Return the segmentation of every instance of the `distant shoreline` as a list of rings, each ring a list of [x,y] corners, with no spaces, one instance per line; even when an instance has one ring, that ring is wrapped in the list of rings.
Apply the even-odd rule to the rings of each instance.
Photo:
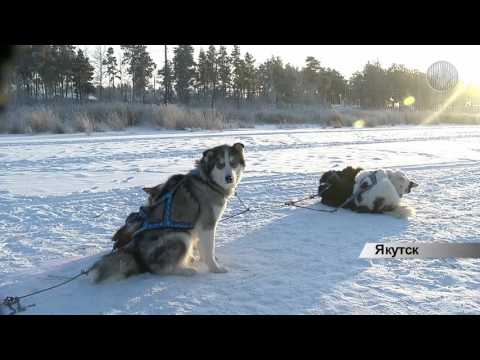
[[[194,131],[199,130],[217,130],[250,129],[260,126],[295,127],[318,126],[328,128],[369,128],[383,126],[444,124],[455,125],[480,125],[480,113],[466,113],[447,111],[438,113],[433,111],[369,110],[357,108],[330,108],[307,106],[295,106],[282,108],[268,107],[224,108],[213,111],[209,108],[189,107],[174,105],[131,104],[125,103],[103,103],[99,102],[73,106],[64,104],[14,107],[0,117],[0,134],[50,134],[101,133],[109,131],[118,131],[133,128]]]

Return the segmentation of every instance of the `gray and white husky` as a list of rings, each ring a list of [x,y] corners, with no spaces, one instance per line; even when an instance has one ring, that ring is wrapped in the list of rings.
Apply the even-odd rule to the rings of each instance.
[[[360,171],[356,176],[353,192],[355,195],[354,201],[358,212],[386,213],[395,217],[402,218],[413,215],[413,209],[405,206],[401,206],[400,202],[403,195],[411,192],[412,188],[419,186],[408,178],[406,174],[401,171],[395,171],[388,169],[379,169],[374,171],[364,170]],[[362,192],[362,188],[369,189]]]
[[[89,277],[96,283],[109,279],[120,279],[136,274],[143,273],[192,275],[197,272],[189,264],[194,246],[198,248],[200,260],[208,266],[209,271],[216,273],[224,273],[228,270],[218,263],[215,256],[215,236],[217,224],[223,213],[229,198],[233,195],[241,179],[245,166],[244,145],[236,142],[233,146],[223,145],[204,151],[202,158],[196,161],[195,169],[186,174],[174,175],[164,183],[154,188],[146,188],[145,191],[150,194],[149,205],[147,219],[152,220],[164,219],[169,214],[169,224],[174,223],[180,225],[164,228],[146,229],[135,235],[134,241],[129,241],[127,245],[101,258],[89,271]],[[168,196],[172,197],[170,203],[164,202]],[[179,226],[189,224],[184,230]]]

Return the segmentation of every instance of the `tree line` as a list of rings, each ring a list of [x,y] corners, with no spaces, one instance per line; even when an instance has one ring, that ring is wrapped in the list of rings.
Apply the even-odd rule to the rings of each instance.
[[[439,93],[429,87],[425,73],[396,64],[384,69],[378,62],[370,62],[348,79],[336,70],[322,65],[319,59],[312,56],[306,58],[304,66],[300,68],[284,62],[281,58],[274,56],[258,65],[251,53],[241,54],[240,46],[235,45],[229,54],[225,46],[216,47],[211,45],[206,49],[200,49],[198,56],[194,59],[194,48],[190,45],[178,45],[173,50],[173,58],[167,59],[167,46],[165,46],[165,63],[157,65],[152,59],[145,45],[120,45],[121,54],[116,54],[112,47],[96,46],[90,58],[83,50],[71,45],[28,45],[22,47],[10,79],[10,93],[17,103],[32,103],[57,99],[83,101],[94,98],[103,101],[114,101],[195,105],[215,107],[226,104],[241,106],[247,104],[270,104],[278,106],[298,104],[333,105],[352,105],[364,108],[402,107],[404,98],[415,98],[414,107],[421,109],[431,109],[444,101],[449,94]],[[471,102],[475,92],[471,90],[458,98],[456,102]]]

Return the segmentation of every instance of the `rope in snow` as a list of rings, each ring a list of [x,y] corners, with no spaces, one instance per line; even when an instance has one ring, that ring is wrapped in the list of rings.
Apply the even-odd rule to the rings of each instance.
[[[239,200],[245,209],[237,213],[227,217],[221,219],[219,222],[222,222],[244,214],[248,212],[256,212],[268,210],[274,210],[288,206],[293,206],[310,210],[321,212],[326,212],[331,213],[335,212],[340,208],[344,206],[347,202],[351,200],[351,198],[349,198],[338,208],[333,209],[329,210],[323,209],[317,209],[305,206],[297,205],[297,203],[307,200],[313,199],[321,196],[321,194],[312,194],[307,197],[299,199],[294,201],[292,200],[285,202],[279,203],[275,205],[256,208],[251,208],[245,204],[245,202],[241,200],[237,193],[235,195]]]
[[[255,212],[269,210],[275,210],[287,206],[292,206],[309,210],[320,212],[334,213],[335,212],[342,208],[356,196],[353,194],[343,202],[340,206],[333,209],[319,209],[306,206],[298,205],[298,203],[304,201],[313,199],[321,196],[329,187],[326,187],[321,193],[309,195],[309,196],[294,201],[292,200],[277,204],[272,206],[268,206],[256,208],[253,209],[246,205],[239,196],[237,192],[235,195],[241,203],[245,209],[235,214],[221,219],[219,222],[222,222],[241,215],[248,212]]]
[[[246,210],[240,211],[240,212],[227,217],[221,219],[219,222],[222,222],[229,219],[236,217],[252,210],[247,206],[239,196],[237,192],[235,192],[235,195],[245,209]]]
[[[21,305],[20,300],[25,298],[45,292],[64,285],[84,275],[88,275],[90,269],[86,270],[83,270],[78,274],[72,277],[67,280],[55,285],[36,291],[27,294],[19,297],[8,296],[2,301],[2,305],[8,307],[11,311],[9,315],[13,315],[19,312],[24,312],[27,308],[35,306],[35,304],[28,305],[25,307]]]
[[[288,205],[306,209],[319,212],[324,212],[333,213],[337,211],[341,208],[342,208],[355,197],[355,193],[353,195],[346,199],[340,206],[333,209],[328,210],[324,209],[317,209],[309,207],[298,205],[295,204],[298,202],[303,201],[307,199],[312,199],[316,197],[320,197],[322,195],[312,195],[311,197],[298,200],[299,201],[291,202],[287,202],[284,204]]]

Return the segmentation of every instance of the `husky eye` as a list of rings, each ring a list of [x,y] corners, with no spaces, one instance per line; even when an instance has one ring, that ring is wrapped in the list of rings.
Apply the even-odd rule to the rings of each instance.
[[[225,167],[225,163],[223,163],[219,161],[217,161],[216,165],[218,169],[223,169]]]

